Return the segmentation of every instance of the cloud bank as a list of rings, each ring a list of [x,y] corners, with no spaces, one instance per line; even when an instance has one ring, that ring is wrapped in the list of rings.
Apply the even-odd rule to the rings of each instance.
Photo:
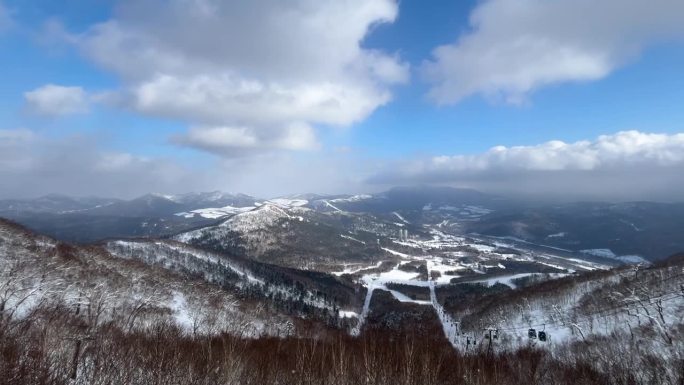
[[[102,138],[95,136],[72,136],[56,139],[28,129],[0,129],[0,180],[7,182],[0,184],[0,198],[24,198],[56,193],[78,196],[93,195],[107,197],[131,198],[151,192],[172,193],[221,190],[246,193],[264,197],[272,197],[285,194],[307,192],[336,193],[342,191],[355,193],[365,191],[363,181],[368,175],[370,162],[353,158],[345,154],[335,154],[322,159],[313,154],[297,157],[290,153],[262,154],[239,158],[220,158],[216,161],[190,166],[172,158],[143,156],[107,149]]]
[[[681,200],[681,192],[684,187],[684,134],[657,134],[634,131],[625,131],[610,135],[603,135],[592,141],[582,141],[571,143],[552,141],[532,146],[494,147],[482,154],[442,156],[396,163],[370,178],[369,183],[381,184],[450,183],[494,192],[555,197],[566,199],[634,199]]]
[[[94,26],[72,39],[87,56],[104,68],[120,76],[125,87],[110,93],[109,100],[141,113],[184,121],[193,127],[185,137],[176,138],[175,142],[227,156],[242,155],[256,151],[279,149],[309,149],[318,147],[315,132],[317,126],[346,126],[362,120],[392,98],[390,86],[408,81],[408,66],[396,56],[379,51],[362,48],[361,42],[375,24],[394,22],[399,9],[394,0],[360,0],[340,1],[300,0],[283,2],[278,0],[231,2],[207,0],[124,0],[111,20]]]
[[[34,90],[23,93],[28,110],[34,114],[53,117],[84,113],[88,111],[89,107],[88,96],[82,87],[70,87],[51,84],[47,84]]]
[[[470,31],[462,35],[455,43],[437,47],[433,52],[433,58],[422,65],[422,72],[431,85],[428,97],[440,104],[453,104],[473,95],[481,95],[491,99],[515,103],[523,102],[530,93],[542,87],[567,82],[589,81],[603,78],[636,56],[648,46],[667,40],[684,38],[684,2],[677,0],[601,0],[488,0],[479,5],[470,15]]]
[[[154,191],[182,192],[188,185],[201,189],[207,188],[211,185],[204,179],[205,175],[196,174],[190,169],[168,159],[156,159],[103,149],[97,139],[92,137],[77,136],[58,139],[51,139],[33,131],[25,129],[0,130],[0,179],[9,183],[0,183],[0,197],[33,197],[51,193],[60,193],[78,196],[90,195],[126,197],[131,197]]]

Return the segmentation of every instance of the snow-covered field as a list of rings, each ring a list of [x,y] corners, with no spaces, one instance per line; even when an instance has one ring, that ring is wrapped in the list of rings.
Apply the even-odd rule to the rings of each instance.
[[[284,208],[301,207],[308,204],[308,200],[301,199],[274,198],[276,199],[270,199],[263,204],[273,204]]]
[[[226,207],[214,208],[209,208],[194,210],[193,211],[176,213],[175,216],[180,216],[186,218],[192,218],[198,216],[205,218],[211,219],[215,219],[236,214],[253,210],[256,207],[252,206],[242,207],[224,206]]]
[[[261,202],[256,202],[254,206],[234,207],[235,206],[213,207],[205,208],[184,212],[177,213],[174,215],[186,218],[201,217],[211,219],[216,219],[246,212],[252,211],[258,207],[271,205],[286,209],[304,207],[309,201],[302,199],[295,199],[277,198]]]
[[[359,316],[359,324],[352,330],[352,334],[358,334],[369,311],[371,297],[376,290],[386,290],[398,301],[434,307],[443,327],[445,335],[454,346],[467,346],[467,340],[476,341],[475,336],[468,336],[458,332],[459,325],[451,315],[447,314],[437,301],[434,292],[436,287],[449,284],[452,279],[480,274],[484,277],[462,281],[469,283],[479,283],[489,286],[500,283],[515,289],[514,281],[519,278],[542,274],[533,272],[515,273],[489,277],[486,272],[490,266],[501,270],[506,268],[501,262],[514,261],[533,263],[558,270],[558,272],[544,275],[545,279],[559,278],[573,273],[577,270],[591,270],[605,268],[604,266],[580,259],[545,253],[534,252],[501,240],[494,242],[467,237],[450,235],[433,228],[429,230],[431,239],[412,238],[403,240],[393,239],[394,246],[383,247],[383,250],[399,260],[393,268],[388,271],[363,274],[358,280],[368,289],[364,308]],[[431,301],[415,300],[387,286],[391,283],[419,287],[431,288]],[[427,279],[418,273],[400,269],[403,264],[425,263],[427,270]],[[363,272],[363,268],[352,269],[347,267],[343,273]],[[549,326],[556,339],[563,334]]]
[[[638,255],[617,255],[610,249],[587,249],[583,250],[580,250],[580,252],[591,255],[605,258],[618,260],[627,263],[634,264],[645,263],[649,263],[644,258]]]
[[[373,265],[353,264],[347,264],[343,265],[343,269],[344,270],[330,273],[336,276],[340,276],[346,274],[353,274],[361,271],[375,268],[379,268],[382,265],[383,261],[380,261]]]
[[[360,194],[344,198],[338,198],[329,200],[329,202],[335,203],[350,202],[357,202],[369,199],[372,199],[373,197],[372,195],[364,194]]]

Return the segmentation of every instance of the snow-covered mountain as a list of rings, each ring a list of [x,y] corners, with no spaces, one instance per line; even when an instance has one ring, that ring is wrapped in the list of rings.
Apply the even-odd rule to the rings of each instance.
[[[36,231],[48,234],[62,240],[74,242],[91,242],[109,238],[124,237],[153,237],[166,236],[186,230],[212,224],[222,216],[213,211],[201,210],[210,207],[225,207],[231,205],[238,208],[231,212],[236,212],[246,206],[254,206],[256,199],[243,194],[230,194],[219,192],[193,193],[179,195],[149,194],[129,200],[94,198],[71,198],[59,196],[51,196],[30,200],[12,200],[0,201],[0,216],[11,219],[23,224]],[[210,213],[210,215],[195,215],[194,210]],[[186,215],[174,215],[179,213]]]
[[[175,240],[224,253],[245,255],[256,260],[290,267],[321,270],[347,262],[378,261],[384,254],[379,245],[379,239],[385,235],[370,232],[355,215],[341,217],[337,214],[321,213],[302,206],[307,204],[306,200],[288,200],[280,199],[260,203],[254,209],[236,214],[216,225],[174,235]],[[384,225],[379,221],[378,226]]]
[[[91,198],[72,198],[53,195],[31,200],[0,200],[0,216],[15,220],[37,231],[66,241],[89,242],[122,237],[167,237],[201,228],[214,226],[234,216],[254,211],[264,205],[284,209],[291,218],[304,218],[296,233],[309,232],[309,237],[325,239],[329,235],[326,227],[305,229],[307,223],[322,223],[353,234],[364,231],[385,237],[392,237],[402,228],[412,233],[425,232],[424,226],[437,226],[444,232],[461,235],[476,234],[525,242],[542,248],[548,246],[574,252],[584,251],[588,259],[596,255],[629,263],[643,260],[656,261],[684,249],[680,234],[684,224],[684,205],[675,203],[568,203],[552,204],[521,202],[466,189],[422,186],[394,188],[381,193],[350,195],[301,194],[270,199],[260,199],[246,195],[217,192],[178,194],[150,194],[130,200]],[[249,248],[258,247],[251,241]],[[330,256],[320,255],[323,260]]]
[[[192,210],[213,207],[224,207],[228,206],[237,207],[243,207],[254,206],[254,204],[257,200],[256,198],[245,194],[237,193],[227,193],[219,191],[215,191],[211,192],[200,192],[165,196],[169,199],[185,206],[188,210]]]
[[[232,206],[237,207],[254,206],[255,198],[242,194],[229,194],[216,191],[217,192],[199,193],[191,193],[179,195],[167,195],[155,193],[149,194],[127,201],[121,201],[111,205],[95,208],[88,210],[86,214],[91,215],[105,215],[131,217],[166,217],[182,211],[189,211],[211,207],[219,207]]]
[[[264,334],[281,335],[287,331],[293,319],[281,312],[248,306],[241,302],[239,290],[228,291],[192,276],[188,271],[155,268],[149,264],[123,259],[98,246],[83,247],[67,245],[51,238],[35,234],[11,222],[0,220],[0,319],[0,323],[32,317],[37,320],[45,309],[77,309],[75,313],[95,323],[91,327],[108,324],[115,325],[129,331],[143,331],[161,323],[172,323],[189,333],[213,334],[223,332],[258,336]]]
[[[182,243],[166,240],[144,241],[117,240],[106,242],[105,247],[111,254],[120,258],[141,261],[149,265],[158,266],[168,270],[201,279],[233,293],[241,298],[261,302],[290,315],[316,319],[325,322],[336,317],[338,308],[358,307],[361,300],[352,283],[341,279],[322,279],[323,275],[315,273],[278,267],[228,255],[195,248]]]
[[[178,234],[171,239],[117,239],[93,246],[72,246],[33,233],[13,223],[0,220],[0,322],[11,332],[22,325],[60,325],[49,334],[80,341],[86,348],[84,355],[103,342],[93,336],[113,333],[118,336],[144,338],[164,333],[172,338],[216,338],[226,333],[242,337],[293,336],[312,338],[313,346],[331,339],[343,344],[375,340],[380,332],[389,333],[388,341],[403,340],[413,334],[435,346],[448,346],[442,357],[455,356],[465,363],[473,357],[540,354],[563,363],[562,357],[592,357],[581,364],[594,371],[612,370],[610,359],[616,354],[629,359],[629,367],[643,372],[659,361],[661,383],[673,382],[682,354],[684,299],[684,258],[679,256],[651,266],[614,267],[617,261],[506,238],[452,234],[453,227],[415,222],[397,211],[394,223],[371,214],[339,211],[321,212],[307,207],[308,200],[258,201],[253,209],[231,215],[217,224]],[[70,347],[68,357],[79,356]]]
[[[684,224],[684,203],[672,203],[635,202],[627,203],[602,203],[578,202],[561,204],[513,207],[494,212],[464,226],[465,231],[496,236],[514,237],[528,242],[594,254],[601,253],[604,257],[635,261],[639,258],[656,261],[684,250],[684,239],[681,235]]]
[[[61,214],[81,212],[110,205],[121,201],[117,199],[93,197],[72,197],[56,194],[51,194],[33,199],[14,199],[0,200],[0,215],[5,216],[23,213],[38,213]]]
[[[520,286],[517,290],[495,287],[456,286],[437,288],[436,298],[450,318],[458,321],[456,332],[450,339],[457,349],[486,349],[491,342],[497,351],[512,350],[529,346],[552,349],[579,343],[598,359],[608,359],[603,355],[605,349],[616,349],[620,346],[638,357],[654,356],[664,360],[671,360],[681,356],[683,345],[681,340],[684,310],[684,259],[681,254],[653,266],[637,268],[625,267],[588,273],[539,283],[532,280],[518,280]],[[486,340],[490,329],[498,338],[492,341]],[[643,361],[635,364],[646,365]]]

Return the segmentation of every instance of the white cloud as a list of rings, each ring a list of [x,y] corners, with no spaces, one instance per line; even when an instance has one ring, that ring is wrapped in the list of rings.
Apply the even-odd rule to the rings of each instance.
[[[186,192],[190,185],[194,189],[207,189],[215,185],[208,173],[198,172],[169,159],[143,157],[128,153],[105,150],[95,138],[78,136],[58,139],[49,138],[32,131],[24,129],[0,130],[0,181],[0,197],[25,197],[36,196],[52,193],[61,193],[79,196],[90,195],[125,197],[132,197],[153,191]]]
[[[19,142],[26,142],[30,141],[35,138],[35,134],[31,130],[25,129],[13,129],[15,130],[0,129],[0,145],[12,145]]]
[[[373,88],[326,82],[311,84],[295,84],[287,86],[274,83],[266,84],[260,81],[225,74],[216,76],[202,75],[181,78],[176,76],[160,75],[139,84],[128,94],[135,110],[155,115],[184,119],[193,122],[220,124],[227,122],[247,122],[256,127],[281,124],[285,122],[302,121],[340,125],[346,125],[363,119],[379,105],[389,101],[390,95],[387,91],[376,92]]]
[[[647,46],[657,42],[684,37],[684,3],[680,0],[656,0],[652,1],[634,0],[488,0],[478,6],[470,16],[471,30],[462,35],[454,44],[437,47],[433,52],[433,59],[422,64],[422,72],[432,85],[428,96],[439,104],[455,103],[476,94],[513,103],[523,102],[528,94],[542,87],[559,83],[596,80],[604,77],[637,55]]]
[[[378,169],[378,161],[342,153],[322,154],[318,152],[302,152],[296,153],[266,153],[246,158],[223,159],[217,170],[212,171],[216,181],[216,175],[225,175],[222,188],[232,191],[241,191],[263,197],[271,197],[289,194],[314,192],[323,194],[356,193],[374,192],[378,186],[369,186],[364,182],[373,171]]]
[[[360,47],[364,38],[374,24],[393,22],[399,10],[394,0],[361,0],[337,1],[303,0],[283,2],[278,0],[239,2],[209,0],[131,1],[123,2],[114,18],[91,28],[76,39],[82,50],[103,67],[120,75],[126,85],[115,97],[118,103],[145,114],[183,120],[195,127],[182,142],[207,149],[200,137],[214,137],[212,151],[227,153],[234,149],[310,148],[314,131],[311,127],[321,125],[346,126],[362,120],[392,98],[390,86],[408,81],[408,66],[395,56]],[[277,146],[271,136],[285,140]],[[215,150],[225,143],[223,151]]]
[[[237,157],[256,152],[278,149],[293,150],[307,150],[319,147],[313,129],[306,124],[293,123],[286,127],[279,127],[273,130],[256,130],[246,127],[213,126],[209,127],[192,127],[187,134],[174,138],[176,143],[202,149],[210,152],[229,157]]]
[[[80,87],[70,87],[51,84],[47,84],[34,90],[24,93],[25,100],[30,111],[38,115],[51,116],[60,116],[84,113],[89,109],[87,93]]]
[[[667,166],[684,162],[684,134],[652,134],[635,131],[625,131],[612,135],[604,135],[593,141],[581,141],[573,143],[567,143],[560,141],[550,141],[536,146],[517,146],[511,147],[497,146],[482,154],[474,155],[440,156],[432,159],[431,163],[435,168],[459,171],[506,170],[533,170],[546,171],[569,170],[591,170],[614,167],[626,167],[636,164],[645,163],[661,166]]]
[[[0,190],[0,198],[38,196],[50,193],[57,193],[81,196],[89,195],[130,198],[151,192],[177,193],[220,190],[249,193],[264,197],[271,197],[288,193],[319,192],[364,192],[363,181],[374,166],[372,162],[341,154],[323,154],[316,152],[292,153],[272,153],[262,152],[249,157],[205,159],[192,167],[185,165],[176,159],[143,156],[104,149],[102,144],[95,136],[72,136],[58,139],[47,137],[26,129],[0,130]]]
[[[12,130],[0,129],[0,170],[25,170],[30,167],[30,159],[26,158],[25,154],[31,144],[35,142],[36,136],[32,131],[25,129],[14,129]],[[11,183],[11,181],[5,181],[5,183]]]
[[[533,146],[495,147],[481,154],[469,155],[440,156],[396,164],[371,178],[371,182],[386,184],[409,183],[454,183],[465,186],[502,192],[528,193],[607,198],[680,199],[681,190],[684,186],[684,134],[656,134],[633,131],[625,131],[610,135],[603,135],[592,141],[582,141],[571,143],[552,141]]]

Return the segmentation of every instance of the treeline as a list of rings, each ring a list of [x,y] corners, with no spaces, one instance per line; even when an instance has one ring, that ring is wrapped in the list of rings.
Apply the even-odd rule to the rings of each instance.
[[[318,272],[304,271],[266,264],[245,259],[197,249],[169,241],[157,242],[135,241],[137,242],[111,242],[107,244],[108,250],[116,255],[129,259],[138,260],[149,265],[157,265],[174,272],[219,286],[242,300],[261,303],[268,309],[290,315],[319,320],[330,326],[339,326],[338,311],[341,307],[350,308],[360,308],[364,293],[359,291],[360,287],[346,280]]]
[[[280,218],[270,225],[264,224],[252,229],[246,234],[223,227],[210,227],[200,230],[200,235],[186,241],[190,244],[222,254],[246,257],[258,261],[298,268],[309,265],[315,267],[332,263],[349,262],[367,262],[375,259],[382,253],[376,241],[377,237],[367,232],[359,231],[354,237],[364,238],[356,241],[339,236],[348,233],[342,224],[332,223],[324,217],[315,217],[305,220]],[[317,219],[326,219],[322,222]]]
[[[397,291],[405,295],[413,300],[417,300],[430,301],[430,292],[428,287],[424,287],[402,284],[390,282],[385,285],[388,289]]]
[[[488,354],[484,351],[466,355],[458,354],[440,335],[430,339],[424,335],[398,334],[379,330],[367,331],[359,338],[352,338],[339,331],[329,330],[315,338],[275,338],[245,339],[229,335],[211,337],[187,336],[170,324],[160,323],[145,332],[125,332],[113,325],[103,325],[92,328],[70,309],[55,308],[32,314],[32,319],[14,322],[0,330],[0,383],[13,385],[106,384],[241,384],[245,385],[296,384],[356,385],[361,384],[389,385],[476,384],[559,384],[677,384],[684,380],[682,372],[669,379],[655,361],[651,372],[636,371],[629,361],[607,356],[618,352],[604,351],[603,361],[611,363],[609,367],[597,367],[595,358],[584,353],[582,346],[569,345],[560,358],[545,350],[526,348],[513,352]]]

